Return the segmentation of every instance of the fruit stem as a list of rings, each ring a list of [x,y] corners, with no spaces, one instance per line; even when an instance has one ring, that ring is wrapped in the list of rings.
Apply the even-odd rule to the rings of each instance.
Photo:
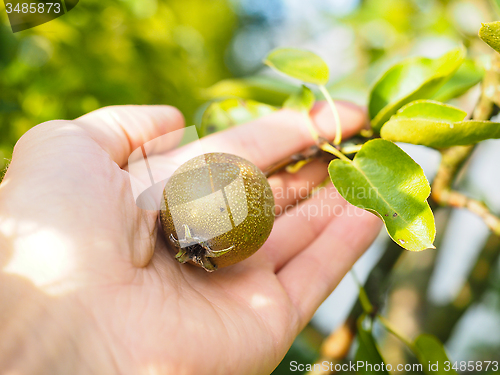
[[[324,142],[319,143],[319,146],[323,151],[328,152],[336,156],[340,159],[345,161],[350,162],[351,160],[345,156],[345,155],[330,144],[328,142],[324,141]]]
[[[320,85],[318,86],[328,103],[333,113],[334,118],[335,120],[336,128],[336,132],[334,141],[334,145],[338,145],[341,143],[342,139],[342,132],[340,118],[335,104],[333,100],[328,91],[324,85]]]
[[[342,148],[341,147],[341,152],[345,154],[353,154],[359,152],[363,146],[363,144],[358,144],[360,145],[349,145]]]

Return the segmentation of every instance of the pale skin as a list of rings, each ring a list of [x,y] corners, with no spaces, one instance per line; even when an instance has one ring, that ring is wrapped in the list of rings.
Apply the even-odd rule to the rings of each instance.
[[[127,106],[100,109],[73,121],[51,121],[31,129],[17,143],[11,164],[0,187],[0,372],[8,374],[187,374],[269,374],[278,364],[296,336],[311,318],[315,311],[376,237],[381,227],[380,219],[359,209],[337,210],[335,215],[305,215],[299,207],[316,208],[322,206],[345,208],[347,204],[329,184],[326,196],[318,194],[299,204],[294,196],[276,195],[277,210],[289,206],[288,213],[277,218],[271,236],[258,252],[241,263],[210,273],[188,264],[179,264],[157,229],[157,212],[140,210],[134,203],[126,165],[129,154],[143,143],[184,125],[184,120],[176,109],[166,106]],[[208,137],[204,140],[207,150],[232,153],[248,159],[262,169],[313,144],[302,116],[289,110],[282,110],[261,119]],[[327,164],[316,161],[292,176],[283,172],[269,178],[274,191],[284,188],[310,188],[327,178]],[[365,113],[354,105],[338,102],[344,139],[355,134],[367,123]],[[311,116],[320,133],[330,140],[336,135],[331,110],[322,103],[313,108]]]

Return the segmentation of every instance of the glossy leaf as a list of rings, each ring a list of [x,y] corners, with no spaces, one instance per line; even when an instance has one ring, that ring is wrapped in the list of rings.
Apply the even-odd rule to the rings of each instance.
[[[479,31],[479,37],[493,49],[500,53],[500,21],[494,21],[496,22],[483,23]]]
[[[228,128],[233,126],[253,120],[273,112],[277,108],[251,100],[233,99],[227,99],[219,102],[214,102],[209,105],[203,114],[200,129],[200,136],[205,136]]]
[[[300,112],[309,112],[313,106],[315,101],[315,97],[313,92],[306,86],[302,85],[300,92],[294,93],[284,102],[283,107],[293,109]]]
[[[464,120],[467,115],[466,112],[456,107],[436,101],[423,99],[421,100],[417,100],[409,103],[400,109],[392,118],[411,118],[455,122]]]
[[[396,142],[402,142],[421,145],[436,148],[444,148],[459,145],[467,145],[476,143],[487,139],[496,138],[500,138],[500,123],[488,121],[473,121],[475,120],[462,121],[466,116],[465,112],[457,108],[442,103],[422,100],[410,103],[404,107],[383,126],[381,133],[382,138]]]
[[[471,120],[452,123],[418,119],[397,119],[387,122],[382,131],[381,136],[385,139],[391,140],[395,142],[402,142],[426,146],[439,149],[453,146],[474,144],[487,139],[496,139],[500,138],[500,123],[485,121],[477,121]]]
[[[355,362],[359,361],[373,365],[377,365],[386,364],[382,357],[374,339],[371,328],[366,328],[363,324],[366,318],[365,313],[357,320],[357,328],[358,348],[355,357]],[[384,365],[384,370],[375,371],[372,367],[364,366],[358,369],[358,373],[363,374],[382,374],[389,375]]]
[[[443,345],[435,336],[427,334],[423,334],[418,336],[414,343],[414,351],[419,361],[422,365],[424,373],[430,375],[439,375],[444,374],[458,375],[456,371],[452,369],[453,361],[450,365],[448,371],[445,370],[445,362],[449,360]]]
[[[323,85],[327,83],[329,78],[329,72],[328,67],[321,57],[309,51],[291,48],[284,48],[280,49],[276,49],[269,54],[264,63],[282,73],[305,82],[319,85]]]
[[[466,59],[453,76],[433,95],[432,99],[438,101],[445,102],[449,100],[460,96],[466,92],[481,81],[484,75],[484,70],[481,66],[470,59]]]
[[[338,159],[331,162],[329,166],[329,172],[331,180],[339,192],[347,201],[356,206],[374,213],[384,221],[389,234],[394,241],[407,250],[418,251],[434,247],[435,227],[433,214],[426,200],[430,193],[430,186],[420,166],[407,154],[392,142],[381,139],[375,139],[366,143],[351,162]]]
[[[385,122],[400,108],[408,102],[418,99],[428,99],[455,73],[464,60],[465,52],[464,47],[460,47],[449,52],[437,59],[421,58],[410,58],[395,65],[388,70],[375,84],[370,93],[369,106],[369,113],[371,120],[372,127],[378,132]]]

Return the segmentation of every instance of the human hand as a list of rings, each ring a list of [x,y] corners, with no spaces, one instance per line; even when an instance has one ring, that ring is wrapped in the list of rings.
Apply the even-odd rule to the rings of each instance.
[[[311,163],[295,174],[279,173],[269,179],[276,197],[277,212],[288,206],[287,214],[278,217],[268,241],[255,255],[233,266],[209,274],[200,268],[176,262],[161,236],[157,236],[157,212],[141,210],[135,205],[126,165],[129,154],[143,143],[183,126],[182,116],[174,108],[165,106],[130,107],[103,108],[73,121],[52,121],[39,125],[25,134],[16,146],[11,164],[0,187],[0,372],[21,374],[266,374],[271,372],[283,357],[295,337],[310,319],[317,308],[371,243],[380,229],[380,220],[372,214],[347,205],[331,184],[297,206],[296,196],[275,193],[313,189],[327,177],[327,165],[318,161]],[[205,150],[237,154],[251,161],[262,169],[314,143],[299,115],[289,110],[282,110],[263,118],[202,139]],[[353,105],[338,102],[345,138],[357,133],[365,123],[365,115]],[[329,108],[320,104],[310,113],[320,133],[331,140],[334,136],[333,118]],[[323,207],[328,207],[328,214],[310,215]]]

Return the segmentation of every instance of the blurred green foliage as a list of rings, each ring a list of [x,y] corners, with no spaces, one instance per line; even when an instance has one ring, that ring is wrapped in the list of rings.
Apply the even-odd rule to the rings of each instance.
[[[53,119],[72,119],[102,106],[128,104],[168,104],[178,107],[185,115],[188,123],[192,121],[194,112],[204,100],[199,91],[230,75],[224,64],[224,54],[237,23],[236,16],[225,0],[185,0],[181,1],[133,0],[111,1],[85,0],[69,13],[53,21],[26,31],[13,34],[2,4],[0,10],[0,168],[4,167],[16,140],[33,125]]]
[[[195,112],[205,101],[234,95],[278,106],[296,87],[280,77],[260,75],[234,80],[226,65],[230,54],[232,40],[242,25],[248,25],[248,16],[238,11],[238,0],[143,0],[127,0],[111,1],[85,0],[69,13],[53,21],[26,31],[12,34],[2,2],[0,21],[0,169],[4,167],[16,140],[31,127],[41,122],[54,119],[71,119],[102,106],[126,104],[170,104],[180,108],[189,123],[193,122]],[[493,6],[486,1],[475,2],[463,0],[364,0],[354,11],[342,16],[318,14],[329,27],[342,27],[352,31],[356,40],[352,48],[356,57],[355,68],[351,73],[330,82],[329,90],[337,98],[342,97],[362,103],[370,85],[381,72],[430,38],[453,43],[463,42],[470,48],[478,38],[474,22],[492,20]],[[290,30],[290,41],[312,37],[314,25],[309,24],[304,30]],[[269,39],[280,46],[284,43],[270,32]],[[468,15],[467,22],[463,20],[464,14]],[[274,0],[268,4],[281,2]]]

